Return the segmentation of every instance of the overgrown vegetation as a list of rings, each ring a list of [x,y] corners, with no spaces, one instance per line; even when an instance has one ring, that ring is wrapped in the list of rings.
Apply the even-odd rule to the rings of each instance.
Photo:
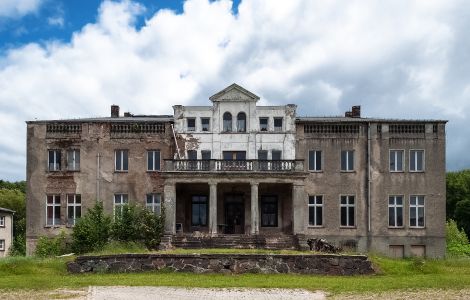
[[[51,238],[46,237],[42,236],[38,240],[35,252],[35,255],[40,257],[58,256],[70,251],[70,249],[67,243],[67,237],[65,232],[61,230],[61,232],[58,236]]]
[[[446,237],[447,251],[447,255],[451,257],[470,256],[470,246],[468,238],[464,231],[459,229],[455,221],[451,219],[446,224]]]
[[[459,228],[463,228],[468,237],[470,237],[470,170],[464,170],[456,172],[448,172],[446,178],[446,189],[447,197],[446,201],[447,207],[447,218],[455,220]]]
[[[26,228],[26,181],[10,182],[0,180],[0,207],[7,208],[15,211],[14,217],[13,230],[14,239],[12,246],[9,250],[10,255],[25,255],[26,249],[26,240],[25,236]]]

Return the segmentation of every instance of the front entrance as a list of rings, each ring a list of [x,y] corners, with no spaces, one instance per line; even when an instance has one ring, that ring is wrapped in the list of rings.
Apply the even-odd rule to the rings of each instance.
[[[224,199],[225,215],[225,226],[224,233],[227,234],[244,234],[245,221],[244,218],[244,200],[242,195],[227,194]]]

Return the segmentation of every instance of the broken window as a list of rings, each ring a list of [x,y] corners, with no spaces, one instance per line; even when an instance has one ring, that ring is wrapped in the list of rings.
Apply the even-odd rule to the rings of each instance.
[[[59,171],[61,168],[61,150],[48,150],[48,170],[51,171]]]
[[[403,171],[404,151],[405,150],[390,150],[389,160],[390,166],[390,171],[393,172],[401,172]]]
[[[76,149],[72,149],[67,151],[67,169],[70,171],[79,171],[80,169],[80,150]]]
[[[147,194],[146,201],[146,208],[153,212],[157,215],[160,215],[161,213],[161,196],[160,194],[152,193],[151,194]]]
[[[268,131],[268,118],[266,117],[262,117],[260,118],[259,119],[260,127],[260,131]]]
[[[424,171],[424,150],[410,150],[410,171],[413,172],[420,172]]]
[[[237,131],[240,132],[246,132],[246,114],[244,112],[240,112],[237,116]]]
[[[123,207],[128,204],[128,194],[115,194],[114,197],[114,216],[121,216],[123,211]]]
[[[316,150],[310,150],[309,153],[309,171],[321,171],[322,169],[322,151]]]
[[[354,227],[355,225],[355,196],[349,195],[346,196],[342,196],[341,195],[340,200],[341,220],[340,221],[341,226],[346,227]]]
[[[261,199],[261,226],[264,227],[277,227],[278,225],[278,200],[276,196],[262,196]]]
[[[389,198],[389,202],[388,206],[389,210],[389,227],[402,227],[403,225],[403,196],[390,196]]]
[[[192,196],[192,217],[191,222],[192,226],[207,226],[207,222],[208,198],[207,196]]]
[[[231,113],[227,112],[225,112],[223,116],[223,131],[226,132],[231,132],[232,130],[232,117]]]
[[[115,171],[128,171],[128,150],[115,150]]]
[[[274,120],[274,131],[278,132],[282,131],[283,123],[283,118],[281,117],[275,117]]]
[[[148,150],[147,153],[147,171],[159,171],[160,169],[160,150]]]
[[[79,194],[68,194],[67,197],[67,224],[70,225],[75,225],[77,221],[81,218],[81,195]]]
[[[201,118],[201,127],[203,132],[205,132],[210,131],[210,118]]]
[[[195,131],[196,129],[196,123],[195,118],[187,118],[187,131]]]
[[[425,227],[425,201],[424,196],[421,196],[414,195],[410,196],[410,213],[409,211],[410,219],[410,227]]]
[[[56,226],[60,225],[60,210],[61,206],[60,199],[60,195],[49,195],[47,196],[46,209],[46,226]]]
[[[352,150],[343,150],[345,151],[341,151],[341,171],[353,171],[354,169],[354,151]]]
[[[323,196],[319,195],[314,195],[316,196],[309,196],[308,210],[309,214],[309,225],[312,226],[322,226],[323,224]]]

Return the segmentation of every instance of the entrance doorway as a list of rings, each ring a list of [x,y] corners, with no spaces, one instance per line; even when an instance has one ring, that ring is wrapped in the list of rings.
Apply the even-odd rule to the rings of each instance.
[[[226,194],[224,203],[225,211],[225,227],[224,234],[244,234],[244,226],[245,228],[244,219],[244,206],[243,195]]]

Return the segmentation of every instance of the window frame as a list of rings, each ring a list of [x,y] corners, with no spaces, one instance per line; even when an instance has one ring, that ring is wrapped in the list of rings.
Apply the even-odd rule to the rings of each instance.
[[[6,216],[2,215],[1,217],[0,215],[0,227],[4,228],[5,226],[6,228]]]
[[[355,150],[341,150],[340,153],[340,171],[343,172],[355,172],[355,163],[356,165],[355,156]],[[343,152],[347,153],[346,154],[346,164],[345,162],[346,169],[343,169],[343,160],[342,162],[343,156]],[[350,157],[349,153],[353,154],[352,155],[352,169],[349,169],[349,165]]]
[[[67,167],[67,171],[71,171],[76,172],[80,171],[81,156],[80,149],[78,148],[71,148],[66,151],[66,158],[67,162],[66,167]],[[72,168],[70,168],[69,153],[73,153],[73,159]],[[78,164],[77,161],[77,157],[76,153],[78,153]]]
[[[191,226],[198,227],[208,227],[209,219],[209,215],[208,217],[209,211],[209,197],[206,195],[192,195],[191,198]],[[193,215],[194,217],[193,213],[194,205],[198,205],[198,207],[202,205],[205,205],[205,213],[204,218],[205,222],[194,222]],[[201,221],[200,214],[201,210],[200,207],[198,211],[199,213],[199,217],[198,221]],[[199,201],[195,201],[196,197],[197,197]],[[202,202],[201,199],[205,199]]]
[[[409,172],[416,173],[421,173],[425,172],[425,149],[409,149]],[[412,170],[411,168],[412,156],[411,152],[419,153],[417,152],[422,151],[422,169],[420,170],[416,170],[418,169]],[[415,168],[418,165],[416,157],[414,157],[415,159]]]
[[[409,223],[409,227],[415,229],[422,229],[426,228],[426,199],[425,195],[420,194],[416,194],[414,195],[410,195],[409,198],[409,217],[408,215]],[[416,215],[416,225],[412,225],[411,222],[411,213],[412,209],[415,209]],[[421,227],[419,224],[419,208],[423,208],[423,224]],[[414,206],[411,202],[412,197],[416,197],[417,202]],[[423,203],[421,206],[418,201],[419,197],[423,197]]]
[[[186,120],[186,128],[188,132],[192,132],[196,131],[196,118],[194,117],[187,117]],[[192,127],[189,126],[189,122],[192,121],[194,124],[194,126]]]
[[[285,131],[283,130],[284,124],[283,119],[285,118],[281,117],[273,117],[273,128],[274,132],[281,132]],[[281,122],[281,126],[276,126],[276,120],[280,120]]]
[[[247,118],[246,113],[242,111],[237,114],[237,132],[244,133],[248,132],[247,131]],[[241,121],[243,121],[243,128],[239,128],[241,127],[239,126]],[[241,118],[242,117],[244,118]]]
[[[227,111],[223,114],[222,130],[223,128],[222,132],[233,132],[233,117],[231,113]],[[230,117],[229,119],[227,118]],[[226,126],[229,125],[231,126]]]
[[[0,251],[6,251],[6,243],[5,239],[0,239]]]
[[[48,149],[48,159],[47,170],[50,172],[57,172],[61,170],[62,160],[62,153],[61,149]],[[54,162],[51,164],[54,166],[53,169],[51,169],[50,152],[53,152],[54,154]],[[57,160],[57,152],[59,154],[58,163]]]
[[[145,208],[151,211],[156,215],[159,216],[161,215],[162,205],[162,197],[161,193],[147,193],[146,196],[146,201]],[[149,204],[149,195],[151,198],[150,197],[151,201]],[[158,202],[155,200],[158,199]],[[158,211],[157,209],[158,207]]]
[[[127,149],[115,149],[115,157],[114,155],[115,161],[114,163],[115,167],[115,172],[123,173],[127,173],[129,170],[129,150]],[[121,164],[120,168],[122,169],[117,169],[117,158],[118,152],[120,153]],[[126,157],[127,161],[127,169],[124,169],[124,153],[127,153]]]
[[[206,117],[202,117],[200,118],[201,122],[201,132],[208,132],[212,131],[210,129],[211,122],[210,119],[212,118]],[[207,120],[208,124],[207,122],[207,130],[205,130],[205,126],[203,122],[205,120]]]
[[[161,151],[158,149],[148,149],[147,152],[147,172],[157,172],[161,171]],[[152,154],[152,169],[149,169],[149,164],[150,154]],[[158,151],[158,168],[156,168],[156,164],[157,160],[154,158],[156,158],[156,154]]]
[[[129,203],[129,197],[127,193],[115,193],[113,196],[113,216],[115,219],[116,215],[116,208],[119,208],[120,212],[118,213],[122,214],[122,210],[124,205],[128,205]],[[120,200],[120,201],[118,204],[116,201],[116,197],[119,196]],[[125,199],[126,201],[123,200]]]
[[[311,172],[322,172],[323,170],[323,162],[324,162],[322,150],[309,150],[308,153],[308,171]],[[314,152],[314,158],[315,156],[314,163],[314,169],[311,169],[310,166],[310,161],[311,163],[310,156],[310,152]],[[317,169],[317,163],[318,163],[317,159],[317,155],[318,151],[320,154],[320,167],[321,168]]]
[[[320,228],[324,227],[324,195],[322,194],[318,194],[316,195],[309,195],[308,198],[307,206],[308,212],[308,227],[313,227]],[[310,223],[310,208],[313,208],[314,212],[314,221],[315,225]],[[317,223],[317,209],[320,208],[321,210],[321,224],[316,224]],[[321,197],[321,204],[317,204],[317,197]],[[310,198],[314,197],[314,202],[312,205],[310,202]]]
[[[276,228],[279,227],[279,197],[276,195],[261,195],[260,200],[260,211],[259,209],[260,215],[260,223],[259,221],[260,227],[272,228]],[[275,219],[274,217],[275,223],[272,225],[264,225],[263,212],[263,206],[265,205],[272,204],[275,203],[275,213],[274,211]]]
[[[67,209],[67,225],[71,226],[75,226],[77,220],[81,218],[82,214],[82,207],[81,194],[68,194],[66,195]],[[73,207],[73,214],[72,218],[70,218],[69,213],[69,207]],[[73,201],[71,204],[69,201],[69,197],[73,195]],[[81,216],[77,218],[77,208],[79,208],[80,215]],[[79,198],[80,203],[77,203],[77,195]],[[69,221],[72,220],[72,222]]]
[[[405,170],[406,163],[405,158],[405,150],[403,149],[389,149],[389,171],[392,173],[403,173]],[[392,152],[395,152],[394,158],[395,160],[395,169],[397,169],[397,153],[400,152],[402,153],[402,159],[401,170],[392,170],[391,166],[392,160]]]
[[[357,220],[357,216],[356,203],[357,203],[356,199],[357,199],[355,194],[341,194],[339,197],[340,206],[339,204],[340,212],[339,210],[340,223],[340,228],[356,228]],[[349,208],[352,207],[354,211],[354,221],[353,225],[348,225],[349,223]],[[342,220],[341,209],[346,206],[346,221],[347,225],[342,225]],[[354,197],[354,204],[352,205],[348,203],[348,201],[350,197]],[[346,200],[347,198],[346,204],[341,204],[341,198],[343,197],[347,197]]]
[[[404,228],[405,224],[405,196],[403,195],[389,195],[387,199],[387,218],[388,228],[394,229],[397,228]],[[402,221],[402,225],[397,225],[398,223],[397,210],[401,208]],[[391,225],[390,222],[390,208],[393,208],[394,212],[394,224],[396,225]],[[397,197],[401,197],[402,203],[401,205],[397,204]],[[390,203],[390,198],[392,198],[393,196],[394,202],[395,203],[391,204]]]
[[[61,195],[59,194],[50,194],[46,195],[46,223],[45,227],[56,227],[60,226],[62,222],[61,217]],[[53,218],[49,218],[48,212],[48,208],[52,206],[52,217]],[[58,209],[58,212],[59,218],[55,218],[56,213],[56,209]],[[49,197],[52,197],[52,203],[48,203]],[[51,219],[52,223],[50,224],[48,223],[49,219]],[[56,202],[56,198],[58,198],[58,203]],[[58,220],[58,224],[56,224],[56,220]]]
[[[269,130],[269,117],[259,117],[259,131],[262,132],[268,132]],[[265,130],[263,130],[261,124],[261,120],[266,120],[266,126]]]

